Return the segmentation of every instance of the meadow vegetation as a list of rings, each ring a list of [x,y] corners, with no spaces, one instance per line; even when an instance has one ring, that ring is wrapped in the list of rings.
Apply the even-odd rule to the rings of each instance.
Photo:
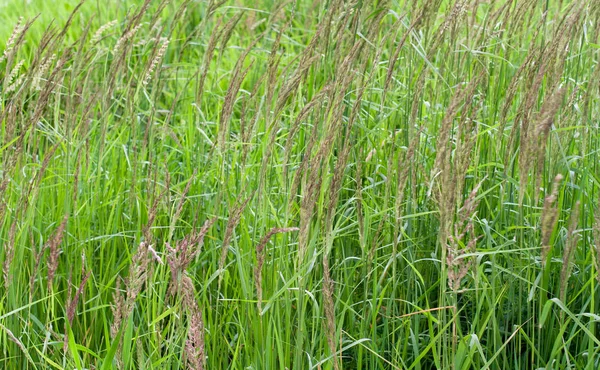
[[[240,0],[32,1],[6,0],[0,7],[0,240],[0,369],[19,369],[599,369],[600,360],[600,210],[600,104],[600,2],[595,0],[351,0],[303,1]]]

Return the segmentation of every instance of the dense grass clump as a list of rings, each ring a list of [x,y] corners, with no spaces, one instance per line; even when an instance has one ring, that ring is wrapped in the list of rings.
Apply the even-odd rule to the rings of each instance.
[[[592,0],[253,1],[91,1],[81,3],[7,0],[0,8],[4,20],[0,29],[0,369],[492,369],[598,369],[600,365],[600,213],[598,209],[600,182],[600,2]]]

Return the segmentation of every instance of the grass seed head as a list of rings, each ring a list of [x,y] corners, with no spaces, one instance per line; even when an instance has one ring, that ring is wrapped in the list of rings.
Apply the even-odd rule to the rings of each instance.
[[[558,198],[558,193],[560,184],[563,178],[563,176],[559,174],[554,179],[551,193],[544,199],[544,206],[542,214],[541,225],[541,260],[542,266],[546,265],[551,248],[550,241],[551,236],[556,224],[558,216],[558,210],[555,204]]]
[[[113,20],[101,26],[95,33],[92,37],[90,41],[92,45],[94,45],[98,43],[102,38],[104,33],[108,30],[114,27],[118,22],[117,20]]]
[[[259,312],[262,311],[262,269],[264,262],[265,253],[264,252],[265,247],[272,237],[280,233],[286,233],[300,230],[296,227],[290,227],[288,228],[274,228],[269,231],[260,241],[256,248],[256,252],[257,264],[254,270],[254,274],[256,287],[257,291],[257,305]]]
[[[22,25],[23,19],[22,15],[13,29],[13,30],[9,38],[6,43],[5,49],[3,53],[2,57],[0,57],[0,63],[7,59],[13,50],[18,36],[19,36],[24,29]]]
[[[65,214],[61,223],[47,243],[45,249],[49,249],[47,280],[48,291],[51,291],[55,274],[58,268],[59,258],[60,252],[61,254],[60,246],[63,240],[64,233],[66,229],[67,223],[69,218],[68,214]]]
[[[16,232],[17,220],[15,219],[11,224],[9,231],[8,239],[8,243],[6,245],[4,257],[3,269],[4,285],[7,290],[11,284],[12,280],[11,267],[14,257]]]
[[[189,367],[194,370],[201,370],[205,368],[205,356],[204,323],[202,317],[202,312],[198,306],[195,297],[195,292],[192,280],[186,274],[182,279],[182,287],[184,296],[183,301],[187,312],[188,322],[188,330],[184,348],[187,362]]]
[[[160,40],[161,46],[156,53],[156,54],[152,60],[147,72],[144,78],[143,83],[144,86],[148,85],[152,74],[161,61],[166,51],[170,41],[166,38],[161,38]]]
[[[41,83],[42,79],[51,66],[54,61],[56,57],[56,54],[52,54],[51,56],[44,57],[42,63],[35,73],[33,78],[32,85],[32,89],[39,91],[41,90]]]

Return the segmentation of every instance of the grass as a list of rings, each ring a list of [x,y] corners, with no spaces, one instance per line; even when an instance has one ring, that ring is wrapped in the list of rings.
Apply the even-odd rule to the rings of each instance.
[[[4,21],[0,26],[0,263],[0,367],[8,369],[516,369],[597,369],[600,365],[599,313],[600,254],[599,167],[600,5],[594,0],[388,1],[172,1],[57,2],[7,0],[0,8]]]

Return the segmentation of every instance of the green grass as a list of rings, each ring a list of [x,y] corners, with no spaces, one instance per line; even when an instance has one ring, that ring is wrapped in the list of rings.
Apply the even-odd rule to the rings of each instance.
[[[0,368],[13,369],[511,369],[597,369],[600,365],[599,315],[600,181],[600,106],[600,5],[595,0],[501,0],[482,2],[438,0],[398,1],[216,1],[88,1],[79,6],[73,1],[8,0],[1,4],[0,52],[0,106]],[[9,40],[20,16],[32,25]],[[110,21],[116,21],[100,35],[97,31]]]

